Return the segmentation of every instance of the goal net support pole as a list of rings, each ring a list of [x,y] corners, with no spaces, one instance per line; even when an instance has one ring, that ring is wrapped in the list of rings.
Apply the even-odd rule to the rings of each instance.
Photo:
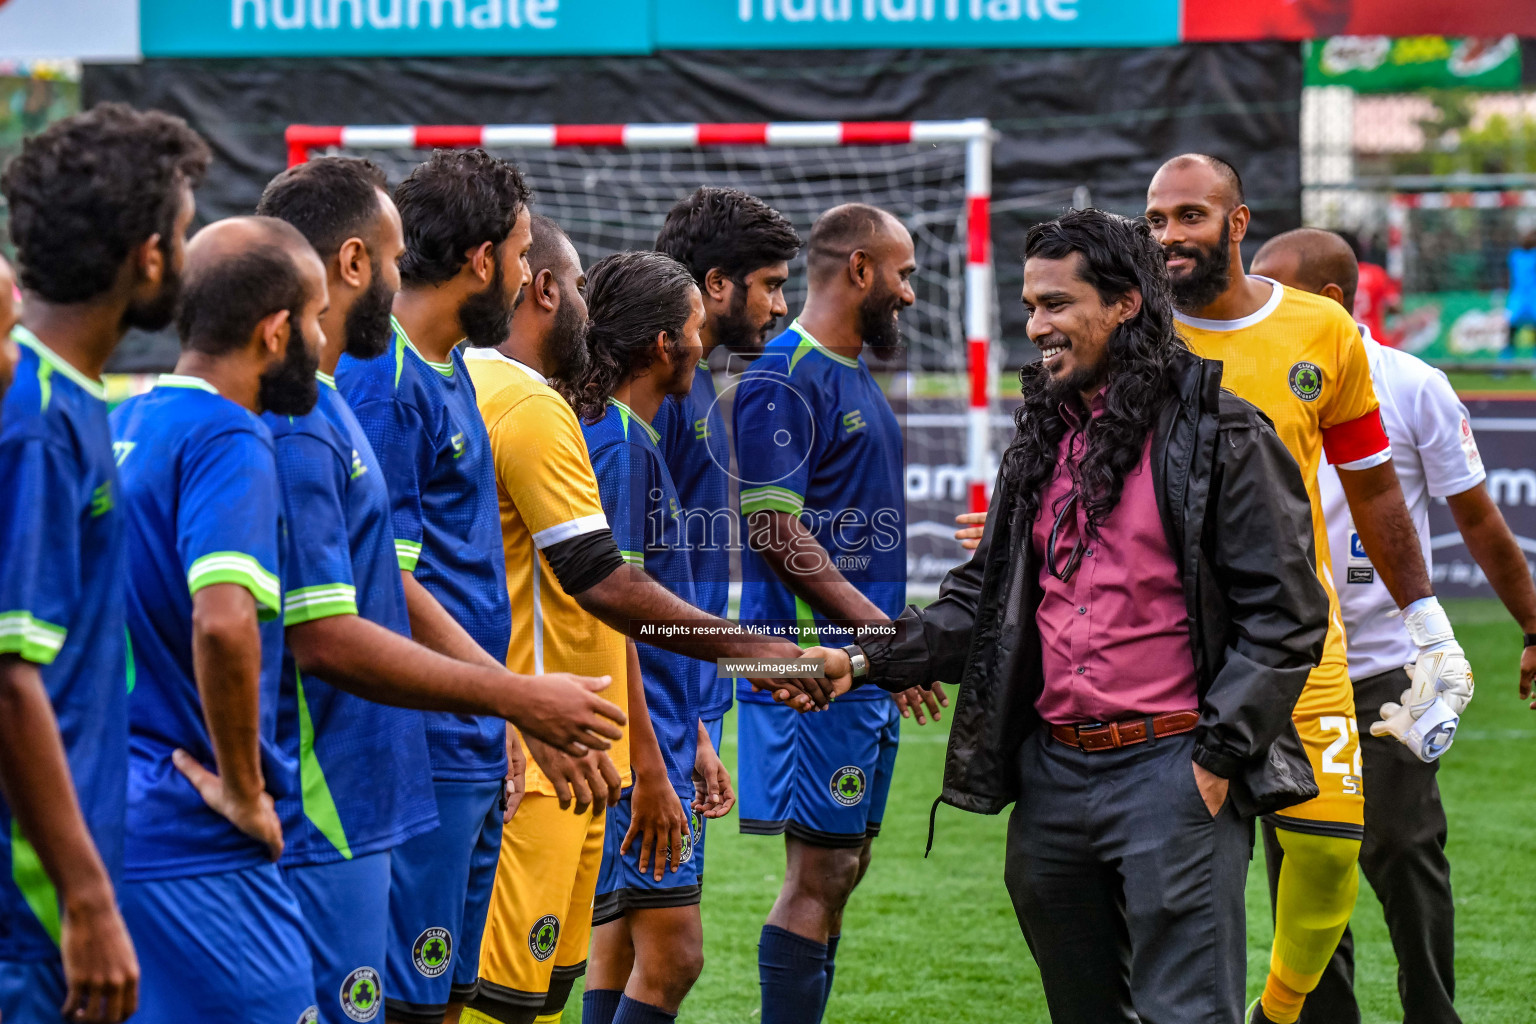
[[[286,132],[289,165],[305,162],[314,149],[392,150],[470,147],[540,149],[582,147],[609,147],[631,149],[692,149],[735,146],[770,147],[838,147],[927,144],[964,145],[965,155],[963,230],[965,234],[964,326],[968,383],[967,448],[968,504],[972,511],[986,511],[991,478],[990,443],[991,354],[993,271],[990,223],[992,130],[984,118],[953,121],[644,124],[577,124],[331,126],[291,125]]]

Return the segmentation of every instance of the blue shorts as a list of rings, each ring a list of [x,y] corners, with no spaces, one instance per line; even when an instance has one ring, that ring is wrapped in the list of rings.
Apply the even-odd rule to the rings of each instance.
[[[481,943],[499,855],[503,821],[503,780],[485,781],[434,781],[440,828],[411,839],[391,851],[390,918],[386,976],[388,980],[387,1014],[405,1024],[440,1024],[447,1004],[466,1000],[476,991]]]
[[[119,892],[121,908],[139,959],[141,974],[139,1008],[133,1024],[312,1024],[316,1019],[314,974],[299,906],[275,864],[193,877],[125,882]]]
[[[284,880],[298,901],[304,921],[313,967],[319,1021],[323,1024],[348,1024],[382,1019],[391,879],[391,852],[387,850],[348,861],[296,866],[283,870]]]
[[[692,906],[700,903],[703,862],[702,844],[703,818],[691,809],[693,794],[678,794],[689,823],[689,834],[684,839],[677,872],[670,871],[670,850],[663,850],[669,865],[659,883],[654,878],[654,867],[644,873],[638,868],[641,846],[638,836],[627,854],[621,856],[620,849],[631,822],[631,796],[634,791],[632,786],[625,790],[618,804],[608,810],[601,867],[596,887],[592,918],[594,927],[616,920],[631,910]]]
[[[67,994],[62,965],[58,955],[45,960],[32,962],[0,961],[0,1020],[7,1024],[59,1024],[63,1021],[60,1012]]]
[[[738,779],[740,826],[742,833],[769,835],[787,834],[813,845],[834,848],[858,847],[879,832],[896,759],[901,718],[894,699],[834,702],[824,711],[803,714],[781,704],[738,700]]]

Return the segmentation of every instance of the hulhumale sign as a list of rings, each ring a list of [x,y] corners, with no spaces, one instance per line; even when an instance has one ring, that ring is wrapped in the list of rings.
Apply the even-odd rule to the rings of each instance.
[[[1178,0],[655,0],[657,48],[729,48],[994,47],[1158,45],[1178,42]]]
[[[334,55],[603,54],[644,53],[651,49],[651,8],[648,0],[141,0],[142,47],[146,56],[311,56]]]
[[[141,0],[142,50],[149,57],[532,54],[635,54],[661,49],[747,48],[988,47],[1157,45],[1177,42],[1179,0]]]

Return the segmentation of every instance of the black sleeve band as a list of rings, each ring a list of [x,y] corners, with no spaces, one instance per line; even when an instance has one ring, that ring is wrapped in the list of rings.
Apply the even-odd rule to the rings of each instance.
[[[604,528],[553,544],[543,549],[543,553],[562,588],[566,593],[574,596],[598,584],[625,563],[609,528]]]

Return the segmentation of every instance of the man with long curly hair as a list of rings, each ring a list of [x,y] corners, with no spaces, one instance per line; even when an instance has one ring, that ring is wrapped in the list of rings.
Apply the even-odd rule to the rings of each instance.
[[[895,637],[861,633],[856,648],[820,649],[835,689],[872,682],[892,692],[941,680],[960,684],[941,800],[962,809],[993,814],[1014,801],[1004,875],[1056,1024],[1237,1022],[1242,1011],[1245,959],[1244,889],[1255,814],[1301,801],[1317,792],[1291,722],[1291,710],[1322,650],[1329,604],[1313,570],[1310,509],[1297,465],[1259,411],[1221,388],[1223,366],[1189,354],[1177,336],[1165,261],[1146,224],[1087,209],[1035,227],[1026,239],[1023,294],[1031,338],[1045,357],[1024,369],[1016,438],[1004,455],[984,535],[973,559],[951,572],[936,603],[902,614]]]

